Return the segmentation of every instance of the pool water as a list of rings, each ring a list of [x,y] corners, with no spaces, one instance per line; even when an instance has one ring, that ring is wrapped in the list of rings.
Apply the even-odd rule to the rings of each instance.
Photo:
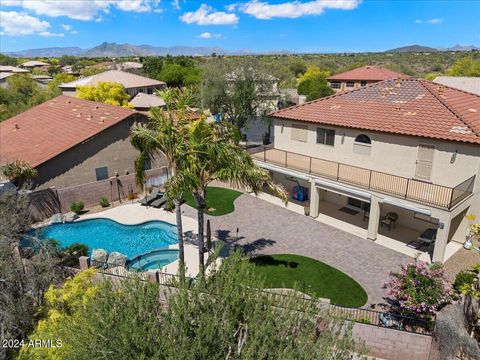
[[[136,257],[127,264],[130,269],[141,270],[143,271],[157,269],[161,268],[169,264],[174,261],[178,258],[178,250],[170,249],[158,249],[150,252]]]
[[[109,252],[116,251],[126,255],[129,260],[139,255],[156,249],[167,248],[171,245],[177,243],[177,231],[176,226],[160,221],[150,221],[135,225],[124,225],[109,219],[93,219],[61,224],[53,224],[34,230],[34,234],[42,240],[51,239],[57,240],[63,248],[75,243],[82,243],[88,246],[90,255],[93,249],[103,249]]]

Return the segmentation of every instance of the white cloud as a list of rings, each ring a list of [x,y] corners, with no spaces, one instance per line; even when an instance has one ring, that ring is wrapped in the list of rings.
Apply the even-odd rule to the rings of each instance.
[[[180,19],[187,24],[191,24],[195,23],[199,25],[234,25],[238,23],[239,19],[237,15],[233,13],[219,12],[216,11],[211,7],[205,4],[202,4],[199,9],[194,12],[188,12],[179,17]]]
[[[20,6],[22,2],[21,0],[2,0],[2,1],[1,5],[6,6]]]
[[[325,9],[334,9],[351,10],[356,8],[360,4],[361,0],[317,0],[305,2],[297,1],[290,1],[279,4],[271,4],[267,2],[255,0],[251,0],[238,8],[245,13],[253,16],[258,19],[271,19],[276,17],[281,18],[296,18],[309,15],[319,15],[323,13]]]
[[[180,7],[179,0],[173,0],[170,2],[173,8],[177,10],[180,10]]]
[[[32,0],[10,1],[5,1],[10,5],[20,6],[24,9],[33,12],[38,15],[43,15],[53,17],[58,17],[63,16],[78,20],[90,20],[98,18],[100,13],[108,13],[109,9],[113,6],[123,11],[134,12],[148,12],[153,10],[158,5],[160,0]],[[1,5],[4,5],[3,0]]]
[[[67,24],[61,24],[62,28],[66,31],[68,31],[72,30],[72,26]]]
[[[200,38],[207,39],[216,38],[220,38],[223,36],[220,34],[214,34],[209,32],[205,32],[197,36]]]
[[[443,19],[435,18],[434,18],[427,20],[423,20],[417,19],[416,18],[415,23],[420,24],[424,23],[427,24],[433,24],[431,25],[441,24],[443,21]]]
[[[46,37],[62,37],[65,35],[62,33],[52,33],[48,31],[46,31],[38,33],[38,35]]]
[[[0,17],[2,20],[0,23],[0,29],[2,30],[2,34],[12,36],[27,35],[43,33],[46,33],[50,25],[47,21],[44,21],[32,16],[22,12],[22,13],[14,11],[0,11]]]

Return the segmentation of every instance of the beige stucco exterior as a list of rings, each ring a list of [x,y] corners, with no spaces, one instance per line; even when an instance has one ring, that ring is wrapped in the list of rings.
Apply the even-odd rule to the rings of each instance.
[[[50,187],[63,188],[87,183],[97,181],[95,169],[102,167],[108,167],[108,177],[130,174],[134,173],[134,161],[139,153],[132,146],[129,139],[130,129],[134,122],[146,121],[145,117],[139,114],[136,114],[105,130],[84,142],[62,153],[37,167],[39,175],[35,180],[35,184],[38,189],[42,189]],[[160,167],[166,165],[164,158],[160,158],[155,160],[152,164],[152,168]]]
[[[432,171],[430,181],[435,184],[453,187],[472,176],[480,173],[480,145],[453,142],[409,136],[404,136],[377,132],[304,123],[275,119],[274,124],[274,148],[328,160],[408,178],[415,178],[416,165],[419,144],[435,146]],[[333,146],[316,143],[316,131],[318,127],[335,130],[335,142]],[[365,134],[371,138],[370,155],[357,153],[354,148],[355,144],[355,137],[360,134]],[[306,125],[308,129],[307,142],[291,140],[291,127],[292,123]],[[455,156],[455,161],[451,164],[452,156]]]

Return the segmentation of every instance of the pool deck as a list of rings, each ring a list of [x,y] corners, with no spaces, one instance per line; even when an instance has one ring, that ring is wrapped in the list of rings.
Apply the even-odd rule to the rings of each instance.
[[[143,206],[138,203],[132,204],[127,204],[96,213],[82,215],[76,221],[98,218],[110,219],[126,225],[133,225],[149,221],[163,221],[176,226],[176,219],[175,212],[168,212],[163,209],[159,209],[152,207]],[[184,244],[185,252],[186,275],[190,277],[197,277],[199,264],[198,253],[198,247],[191,244]],[[198,226],[196,220],[190,217],[182,216],[182,220],[183,232],[191,231],[196,235]],[[160,269],[163,272],[176,275],[178,271],[179,261],[177,260]],[[178,244],[168,246],[172,249],[178,249]],[[205,261],[208,261],[208,253],[205,253]]]

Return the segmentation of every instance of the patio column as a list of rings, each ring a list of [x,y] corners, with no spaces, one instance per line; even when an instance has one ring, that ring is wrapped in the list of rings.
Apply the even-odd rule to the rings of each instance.
[[[319,213],[319,200],[320,202],[319,195],[319,190],[315,184],[315,181],[312,177],[310,180],[310,216],[314,218],[318,217]]]
[[[437,230],[436,240],[435,241],[433,255],[433,259],[432,257],[433,262],[439,262],[443,263],[444,262],[446,246],[447,246],[450,230],[450,225],[451,223],[450,218],[443,219],[441,218],[439,223],[444,225],[440,227]]]
[[[374,241],[377,239],[380,215],[380,203],[379,198],[373,195],[371,197],[370,205],[369,220],[367,232],[367,239]]]

